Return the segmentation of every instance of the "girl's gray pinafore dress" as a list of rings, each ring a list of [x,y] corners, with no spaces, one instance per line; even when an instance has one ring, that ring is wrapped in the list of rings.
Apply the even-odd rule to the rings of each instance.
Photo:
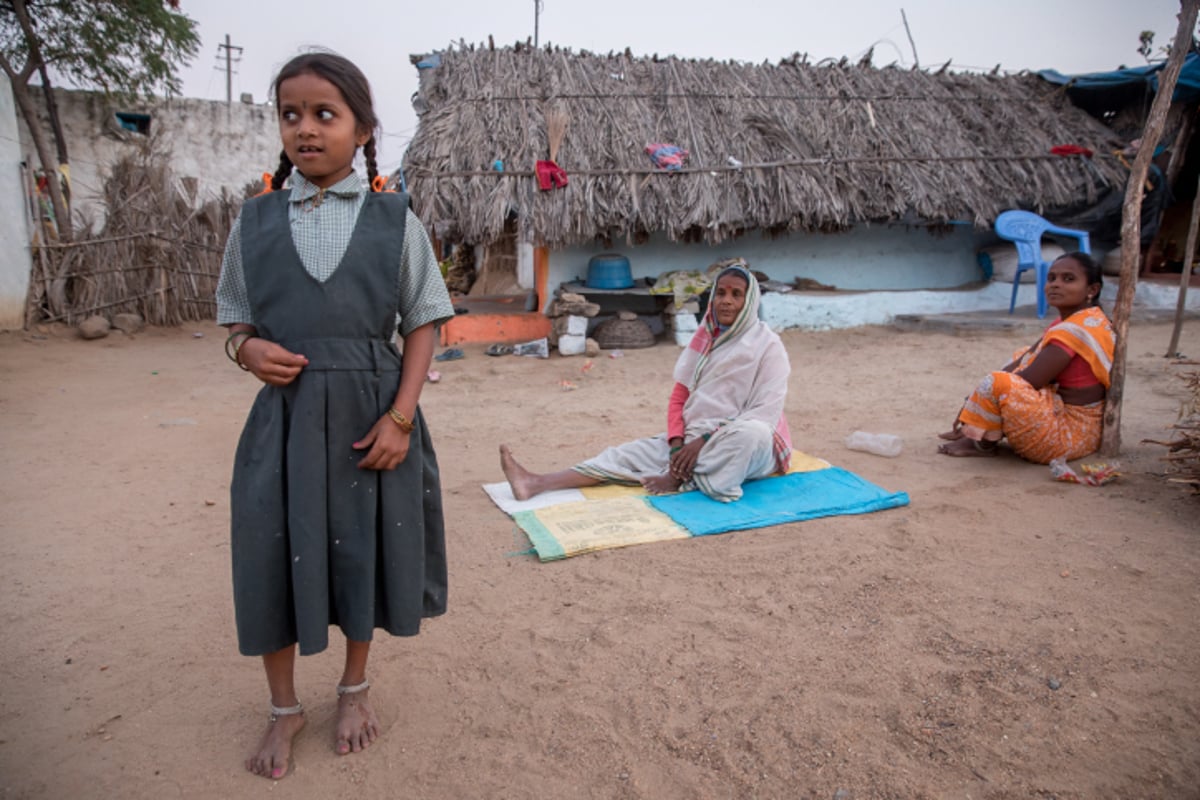
[[[352,448],[390,408],[398,390],[402,357],[393,343],[399,294],[397,268],[404,241],[407,196],[368,192],[345,254],[334,274],[321,284],[306,271],[290,236],[287,192],[275,192],[246,202],[240,220],[246,288],[258,334],[308,358],[309,363],[288,387],[264,386],[254,401],[238,446],[231,489],[233,582],[239,649],[245,655],[266,655],[298,642],[301,655],[326,649],[329,625],[338,625],[351,641],[369,641],[376,626],[398,636],[417,635],[422,618],[442,614],[446,608],[447,574],[439,474],[431,439],[418,408],[407,459],[391,472],[357,468],[366,451]]]

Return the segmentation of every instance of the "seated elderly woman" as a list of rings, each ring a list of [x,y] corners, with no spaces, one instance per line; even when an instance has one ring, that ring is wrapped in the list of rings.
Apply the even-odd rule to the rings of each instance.
[[[537,475],[518,464],[507,445],[500,446],[501,466],[516,498],[524,500],[545,491],[592,486],[605,483],[639,484],[656,494],[695,489],[716,500],[729,503],[742,497],[742,483],[787,470],[792,448],[784,411],[790,366],[781,340],[758,316],[760,300],[758,283],[743,261],[721,270],[710,291],[708,307],[702,324],[674,367],[675,386],[669,400],[666,433],[608,448],[595,457],[558,472]]]
[[[1044,464],[1058,458],[1071,460],[1094,453],[1100,445],[1104,405],[1115,345],[1113,327],[1097,301],[1102,287],[1102,271],[1089,255],[1077,252],[1060,256],[1049,268],[1044,290],[1049,304],[1057,309],[1060,316],[1033,346],[1017,352],[1009,365],[986,376],[961,409],[951,430],[938,436],[950,442],[939,447],[939,453],[951,456],[992,456],[997,452],[999,441],[1005,437],[1016,454],[1032,462]]]

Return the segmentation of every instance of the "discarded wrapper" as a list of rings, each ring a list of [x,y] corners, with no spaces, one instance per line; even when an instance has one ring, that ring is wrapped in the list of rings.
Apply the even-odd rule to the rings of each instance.
[[[542,338],[533,341],[517,344],[513,346],[513,354],[518,355],[542,358],[549,358],[549,347],[547,338]]]
[[[1113,481],[1119,476],[1119,465],[1115,462],[1092,462],[1078,465],[1082,475],[1075,472],[1067,463],[1065,459],[1059,458],[1051,461],[1049,465],[1052,476],[1057,481],[1077,483],[1092,486],[1100,486]]]

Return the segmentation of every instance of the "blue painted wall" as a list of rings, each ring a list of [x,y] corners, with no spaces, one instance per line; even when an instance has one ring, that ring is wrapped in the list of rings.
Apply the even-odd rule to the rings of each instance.
[[[969,225],[955,226],[947,234],[933,235],[926,228],[897,225],[860,226],[844,233],[825,234],[803,233],[772,239],[754,233],[716,246],[670,242],[665,235],[655,235],[645,245],[629,246],[617,241],[612,248],[574,247],[550,253],[550,286],[552,290],[562,283],[585,279],[590,257],[601,252],[618,252],[629,258],[634,278],[654,277],[674,270],[703,270],[716,261],[733,257],[745,258],[753,269],[766,273],[772,279],[788,283],[800,276],[845,290],[881,290],[948,289],[984,279],[974,257],[981,237]]]

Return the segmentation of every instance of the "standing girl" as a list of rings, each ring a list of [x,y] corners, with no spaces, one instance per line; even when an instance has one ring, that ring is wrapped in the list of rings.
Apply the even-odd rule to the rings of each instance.
[[[378,124],[366,78],[349,60],[324,52],[301,55],[284,66],[272,84],[283,149],[269,192],[246,203],[230,233],[217,292],[218,323],[230,328],[225,350],[232,360],[266,384],[256,397],[238,446],[231,485],[233,587],[240,652],[262,657],[271,696],[268,728],[245,766],[253,773],[276,779],[286,775],[293,739],[305,722],[294,684],[295,655],[321,652],[328,644],[328,626],[338,625],[346,639],[345,664],[337,694],[336,752],[360,752],[379,735],[379,722],[368,701],[367,658],[375,627],[403,637],[417,634],[422,619],[445,612],[447,577],[438,466],[418,402],[434,350],[435,325],[454,314],[427,236],[402,194],[367,191],[351,165],[361,147],[372,188],[376,185],[375,134]],[[393,342],[398,320],[403,357]]]

